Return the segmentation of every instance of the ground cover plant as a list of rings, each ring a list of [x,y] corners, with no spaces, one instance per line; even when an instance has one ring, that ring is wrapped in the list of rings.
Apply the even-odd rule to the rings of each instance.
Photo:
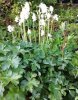
[[[32,11],[32,4],[26,1],[24,5],[22,5],[21,11],[15,18],[15,23],[11,24],[8,25],[6,29],[5,34],[1,39],[0,44],[0,100],[77,100],[78,98],[78,53],[75,48],[77,47],[77,38],[75,33],[74,35],[74,30],[70,31],[68,34],[67,30],[68,30],[70,26],[72,30],[72,25],[68,24],[66,21],[60,22],[59,18],[61,17],[55,13],[54,12],[54,7],[52,6],[47,6],[43,3],[40,3],[36,8],[36,10]],[[3,28],[1,32],[3,32],[4,29]]]

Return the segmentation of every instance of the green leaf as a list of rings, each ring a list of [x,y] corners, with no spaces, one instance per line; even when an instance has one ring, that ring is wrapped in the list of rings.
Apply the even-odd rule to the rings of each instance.
[[[11,64],[10,63],[5,61],[6,62],[2,63],[2,70],[4,71],[9,69]]]
[[[3,95],[4,89],[2,82],[0,84],[0,97],[4,96]]]
[[[12,64],[14,68],[18,68],[18,67],[20,63],[20,58],[17,56],[16,56],[12,58]]]
[[[60,90],[61,88],[57,85],[56,85],[53,83],[52,82],[49,86],[50,96],[49,95],[50,100],[62,100],[62,95]]]
[[[40,69],[40,65],[34,60],[31,65],[32,72],[33,71],[37,71],[35,70]]]
[[[76,95],[75,100],[78,100],[78,96],[77,97]]]

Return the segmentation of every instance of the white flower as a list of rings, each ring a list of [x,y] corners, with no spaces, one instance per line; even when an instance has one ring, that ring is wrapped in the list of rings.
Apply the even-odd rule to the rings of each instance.
[[[19,25],[20,25],[26,20],[29,18],[30,11],[30,7],[28,2],[26,2],[24,8],[23,6],[22,10],[20,14]]]
[[[23,18],[27,20],[29,16],[30,12],[25,8],[23,8],[21,13],[20,14],[20,18]]]
[[[28,13],[30,10],[29,2],[25,2],[25,5],[24,7]]]
[[[24,21],[25,19],[24,18],[20,18],[19,23],[20,26]]]
[[[51,15],[50,13],[47,13],[47,19],[50,19]]]
[[[15,22],[18,22],[19,21],[19,17],[17,15],[15,18]]]
[[[49,8],[49,10],[51,13],[52,14],[54,9],[51,5]]]
[[[48,37],[51,38],[52,38],[52,36],[49,32],[48,34]]]
[[[31,34],[31,30],[29,28],[27,32],[29,34]]]
[[[45,34],[44,30],[41,30],[41,36],[44,36]]]
[[[56,13],[53,17],[54,20],[58,21],[58,15]]]
[[[44,15],[42,13],[41,16],[42,20],[44,17]]]
[[[33,22],[37,21],[36,20],[36,15],[37,14],[33,13],[32,18]]]
[[[45,26],[45,20],[44,19],[40,19],[40,21],[39,22],[41,26]]]
[[[7,28],[9,32],[13,32],[14,31],[14,27],[10,25],[9,24]]]
[[[47,7],[44,3],[40,3],[39,8],[40,8],[42,13],[47,13]]]

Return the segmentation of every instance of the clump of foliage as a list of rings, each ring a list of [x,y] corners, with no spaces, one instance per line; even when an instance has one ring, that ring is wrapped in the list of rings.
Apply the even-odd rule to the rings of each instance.
[[[78,16],[77,11],[78,13],[78,8],[76,6],[72,5],[73,6],[69,6],[65,5],[67,6],[63,5],[60,5],[59,9],[56,9],[56,12],[60,15],[61,19],[60,17],[61,21],[68,21],[70,23],[74,23],[78,20]],[[58,8],[58,7],[59,6],[55,7]]]
[[[65,41],[62,40],[64,39],[61,34],[60,32],[54,34],[54,39],[43,45],[43,44],[40,45],[28,42],[20,41],[21,42],[11,43],[9,41],[1,43],[0,44],[0,96],[1,100],[6,100],[4,99],[11,100],[9,99],[18,100],[16,99],[22,100],[20,99],[24,100],[29,98],[31,100],[36,100],[34,99],[40,100],[45,99],[56,100],[60,99],[59,100],[66,98],[70,100],[75,98],[76,97],[78,92],[77,87],[78,89],[77,83],[78,83],[77,79],[78,75],[78,70],[77,68],[78,64],[77,60],[78,54],[72,52],[73,46],[73,42],[72,39],[69,40],[66,47],[62,51],[60,47],[64,45],[61,44]],[[72,43],[71,45],[68,44]]]

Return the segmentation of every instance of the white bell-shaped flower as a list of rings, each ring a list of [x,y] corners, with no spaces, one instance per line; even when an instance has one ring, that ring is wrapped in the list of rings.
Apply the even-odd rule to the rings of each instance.
[[[49,10],[51,13],[52,14],[54,9],[52,5],[51,7],[50,5]]]
[[[53,17],[54,20],[58,21],[58,15],[56,13]]]
[[[42,20],[44,18],[44,14],[41,14],[40,18],[41,17]]]
[[[36,20],[36,15],[37,14],[33,13],[32,18],[33,22],[37,21]]]
[[[40,19],[40,21],[39,22],[41,26],[45,26],[45,24],[46,24],[44,19]]]
[[[31,32],[31,29],[30,31],[29,27],[27,32],[30,36]]]
[[[8,25],[7,30],[8,28],[8,32],[13,32],[14,30],[14,26]]]
[[[48,37],[51,38],[52,38],[52,36],[49,32],[48,34]]]
[[[30,11],[30,7],[29,2],[25,2],[25,6],[23,7],[26,9],[26,13],[28,11],[29,12]]]
[[[20,17],[26,19],[26,21],[29,17],[30,12],[24,7],[22,10],[21,15],[20,13]]]
[[[40,3],[39,8],[40,8],[42,13],[47,13],[47,7],[44,3]]]
[[[41,36],[44,36],[45,35],[45,31],[43,30],[41,30]]]
[[[51,15],[50,13],[47,13],[47,19],[50,19]]]
[[[30,11],[30,7],[28,2],[26,2],[24,8],[23,6],[22,10],[20,14],[19,25],[20,25],[26,20],[29,18]]]

